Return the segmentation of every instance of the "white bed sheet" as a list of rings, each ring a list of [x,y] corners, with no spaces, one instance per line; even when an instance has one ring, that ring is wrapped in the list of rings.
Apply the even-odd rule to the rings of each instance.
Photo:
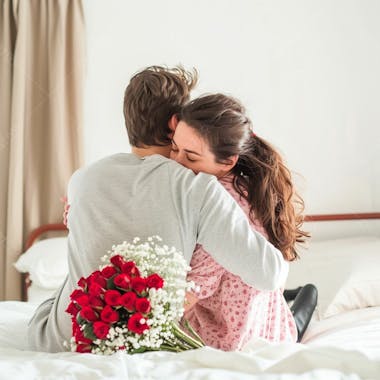
[[[28,322],[38,305],[37,303],[12,301],[6,301],[4,302],[0,302],[0,347],[14,348],[22,350],[27,346],[26,334]]]
[[[321,320],[313,319],[305,333],[301,342],[309,346],[318,346],[325,345],[354,350],[358,350],[371,357],[379,357],[380,347],[380,307],[368,307],[370,308],[358,309],[349,311]]]
[[[289,379],[338,380],[380,379],[380,343],[380,323],[377,312],[380,308],[359,312],[356,316],[348,314],[339,318],[324,321],[314,322],[305,338],[305,344],[271,344],[260,340],[249,343],[243,352],[225,352],[206,347],[202,349],[176,354],[165,352],[157,352],[135,355],[127,355],[119,353],[109,357],[102,357],[89,354],[65,353],[49,354],[21,350],[25,347],[27,322],[35,309],[36,304],[16,302],[0,302],[0,379],[92,379],[163,379],[167,380],[178,379],[213,379],[217,380],[230,379],[291,380]],[[360,342],[360,348],[355,347],[354,341]],[[361,323],[356,320],[358,316],[362,317]]]

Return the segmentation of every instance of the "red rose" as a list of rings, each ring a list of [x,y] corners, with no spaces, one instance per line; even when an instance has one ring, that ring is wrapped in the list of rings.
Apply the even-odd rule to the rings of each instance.
[[[101,273],[104,278],[108,279],[112,277],[113,275],[117,273],[117,271],[114,266],[109,265],[111,266],[106,266],[106,267],[102,269]]]
[[[146,298],[140,298],[136,300],[136,311],[139,312],[144,313],[148,313],[151,309],[150,301]]]
[[[80,312],[80,316],[84,319],[91,322],[98,320],[98,317],[94,310],[90,307],[88,306],[84,306]]]
[[[77,334],[77,330],[80,330],[80,326],[75,318],[72,318],[72,329],[73,335],[76,335]]]
[[[104,293],[104,288],[100,285],[99,284],[94,282],[90,285],[89,290],[90,295],[95,296],[99,296]]]
[[[138,293],[142,293],[146,288],[146,281],[144,278],[140,277],[134,277],[136,278],[132,278],[131,281],[132,288]]]
[[[89,296],[86,294],[85,294],[81,296],[76,299],[76,303],[80,306],[82,307],[90,305],[89,304]]]
[[[79,339],[83,334],[80,328],[79,323],[74,319],[76,318],[72,318],[71,320],[72,324],[72,329],[73,335],[75,338],[75,339],[77,343]]]
[[[95,283],[99,285],[103,288],[106,288],[107,284],[107,282],[105,278],[104,278],[99,270],[96,270],[98,271],[94,271],[87,279],[89,285],[90,283],[90,286]]]
[[[121,304],[120,300],[121,294],[116,290],[107,290],[104,295],[104,299],[107,304],[111,306],[120,306]]]
[[[121,267],[122,272],[127,274],[131,276],[132,277],[140,276],[140,273],[138,269],[133,261],[129,261],[124,263],[123,263]]]
[[[158,274],[154,273],[146,278],[147,287],[149,288],[153,288],[157,289],[162,288],[164,284],[164,280]]]
[[[80,287],[84,290],[86,290],[87,282],[87,280],[83,277],[82,277],[78,280],[77,285]]]
[[[104,307],[104,303],[100,298],[96,296],[90,295],[89,298],[89,306],[90,306],[97,309],[102,308]]]
[[[119,320],[119,316],[118,312],[113,309],[112,308],[112,307],[108,305],[106,306],[105,306],[101,313],[101,319],[103,322],[110,323],[114,323],[118,321]]]
[[[120,255],[115,255],[110,258],[111,263],[115,266],[121,270],[122,266],[125,262],[124,258]]]
[[[65,311],[74,317],[76,317],[79,311],[79,309],[73,301],[69,303],[69,305]]]
[[[131,285],[131,279],[129,275],[125,273],[123,273],[116,276],[113,281],[116,286],[123,289],[123,290],[127,290],[130,289]]]
[[[97,338],[101,339],[105,339],[106,338],[110,328],[109,325],[101,321],[96,321],[98,322],[94,322],[93,327],[93,331]]]
[[[145,323],[147,322],[141,323],[141,321],[142,319],[146,321],[144,317],[141,313],[136,313],[130,317],[127,325],[129,330],[138,334],[142,334],[146,329],[149,329],[149,326]]]
[[[91,346],[87,344],[77,344],[76,351],[76,352],[81,353],[91,353]]]
[[[71,293],[70,298],[71,300],[76,301],[77,299],[78,298],[84,295],[86,295],[86,294],[83,290],[79,289],[76,289]]]
[[[87,338],[83,335],[83,331],[80,328],[76,321],[74,321],[73,324],[73,334],[76,343],[89,344],[93,343],[92,342],[92,340]]]
[[[130,291],[131,292],[126,292],[126,293],[122,295],[120,301],[122,306],[129,311],[134,311],[135,309],[135,304],[137,296],[136,295],[134,292]]]

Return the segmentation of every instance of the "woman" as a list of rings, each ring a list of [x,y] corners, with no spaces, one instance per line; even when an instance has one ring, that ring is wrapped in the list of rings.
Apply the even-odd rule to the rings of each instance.
[[[204,172],[215,175],[240,205],[248,217],[252,227],[260,232],[283,253],[285,260],[292,261],[298,257],[295,247],[296,243],[304,242],[308,234],[300,229],[303,218],[295,208],[303,209],[303,202],[294,189],[289,171],[283,163],[280,155],[266,142],[252,132],[251,124],[241,104],[236,100],[221,94],[215,94],[201,97],[190,102],[183,108],[173,137],[171,158],[196,172]],[[281,290],[266,292],[255,289],[242,282],[240,278],[227,271],[216,262],[201,246],[197,246],[192,258],[189,280],[193,281],[199,286],[198,301],[184,316],[201,336],[207,345],[226,350],[240,349],[247,341],[254,337],[259,337],[276,342],[297,340],[297,326]]]

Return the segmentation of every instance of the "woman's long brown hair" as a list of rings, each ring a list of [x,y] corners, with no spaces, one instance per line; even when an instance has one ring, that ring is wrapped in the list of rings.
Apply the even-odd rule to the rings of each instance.
[[[250,218],[260,220],[268,235],[269,241],[282,252],[285,259],[291,261],[299,257],[296,250],[296,244],[305,242],[309,234],[302,230],[304,203],[302,199],[297,193],[292,182],[290,171],[285,165],[281,156],[270,144],[263,139],[253,134],[251,122],[245,113],[244,107],[234,98],[221,94],[214,94],[200,97],[192,101],[183,107],[179,118],[196,130],[201,137],[206,139],[217,163],[228,163],[231,157],[235,155],[239,156],[238,160],[232,171],[234,178],[233,186],[238,193],[250,203]]]

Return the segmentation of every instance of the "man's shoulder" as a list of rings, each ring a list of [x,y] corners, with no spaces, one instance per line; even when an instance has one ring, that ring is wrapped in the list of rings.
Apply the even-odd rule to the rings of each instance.
[[[127,153],[119,153],[104,157],[98,160],[79,169],[80,172],[84,174],[89,173],[96,171],[101,170],[104,168],[108,168],[121,163],[127,163],[125,164],[132,162],[135,157],[133,154]]]
[[[207,191],[215,192],[219,187],[223,188],[215,176],[205,173],[200,173],[196,174],[192,171],[175,162],[168,165],[170,170],[169,174],[169,178],[173,189],[177,192],[180,197],[194,197],[198,199],[203,199]]]
[[[79,178],[86,177],[97,176],[100,174],[110,173],[110,171],[118,167],[126,165],[132,165],[136,164],[139,160],[136,156],[130,153],[119,153],[104,157],[96,161],[86,165],[80,168],[73,173],[73,177]]]
[[[86,185],[86,187],[100,180],[103,181],[112,177],[128,173],[127,167],[131,167],[142,175],[146,172],[154,173],[163,180],[167,175],[167,180],[179,188],[189,191],[192,189],[203,189],[213,183],[219,184],[215,176],[204,173],[197,174],[174,161],[158,154],[148,156],[142,159],[133,154],[127,153],[117,153],[119,154],[110,155],[77,170],[70,179],[70,184],[75,186],[81,183]]]
[[[120,165],[121,162],[128,163],[132,158],[132,154],[123,153],[116,154],[104,157],[94,162],[81,167],[74,172],[71,177],[69,181],[69,186],[74,186],[81,182],[85,182],[86,183],[90,182],[95,178],[102,177],[106,174],[110,172],[115,165]]]
[[[170,176],[175,180],[185,180],[186,182],[198,184],[205,184],[211,182],[218,182],[215,176],[208,174],[203,172],[196,174],[191,170],[179,164],[173,160],[169,160],[168,165],[170,172]]]

